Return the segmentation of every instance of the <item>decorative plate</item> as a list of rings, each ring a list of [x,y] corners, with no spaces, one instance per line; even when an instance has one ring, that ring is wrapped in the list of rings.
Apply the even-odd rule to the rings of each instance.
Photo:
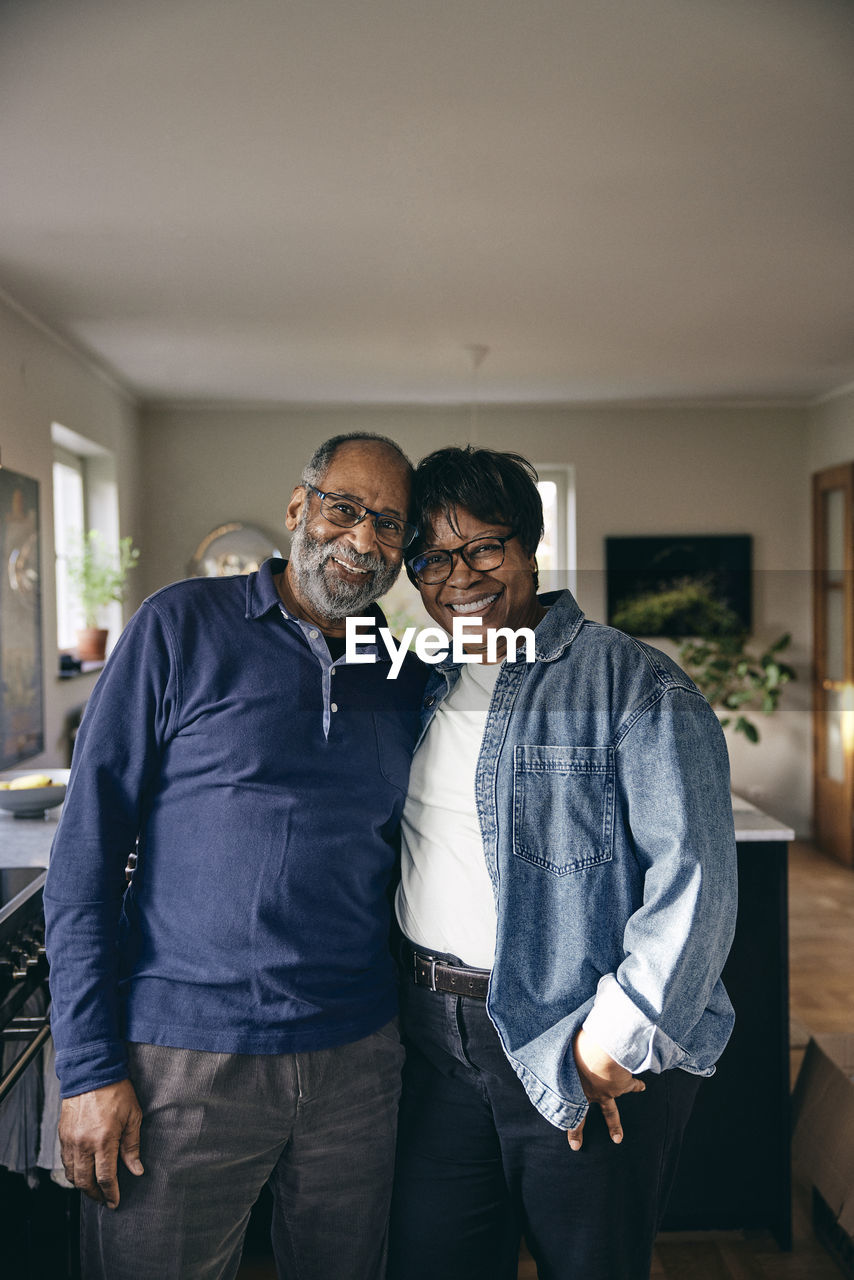
[[[272,556],[280,556],[275,540],[261,528],[237,522],[230,522],[214,529],[202,540],[195,552],[188,569],[190,576],[232,576],[256,571],[264,560]]]

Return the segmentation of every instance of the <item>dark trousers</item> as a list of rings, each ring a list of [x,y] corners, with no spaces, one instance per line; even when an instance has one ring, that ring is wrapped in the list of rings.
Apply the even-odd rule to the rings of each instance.
[[[584,1130],[582,1151],[572,1152],[565,1136],[536,1111],[506,1059],[483,1001],[420,989],[404,977],[402,997],[403,1030],[407,1049],[391,1222],[389,1280],[515,1280],[520,1236],[524,1234],[542,1280],[648,1280],[653,1242],[675,1171],[682,1135],[700,1081],[679,1070],[643,1077],[647,1090],[618,1099],[625,1136],[620,1146],[610,1140],[599,1108],[590,1108]]]
[[[120,1206],[113,1212],[83,1197],[81,1230],[82,1280],[233,1280],[239,1266],[243,1239],[252,1206],[269,1179],[274,1199],[272,1238],[278,1277],[290,1280],[382,1280],[403,1052],[395,1022],[356,1043],[309,1053],[269,1055],[238,1055],[130,1044],[130,1071],[143,1111],[140,1153],[146,1172],[136,1179],[119,1164]]]

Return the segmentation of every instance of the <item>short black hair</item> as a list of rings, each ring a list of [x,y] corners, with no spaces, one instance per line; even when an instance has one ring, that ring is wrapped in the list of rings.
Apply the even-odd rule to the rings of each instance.
[[[411,461],[397,443],[384,435],[368,432],[353,432],[339,434],[330,438],[319,445],[303,469],[301,482],[318,486],[322,481],[331,464],[338,449],[344,445],[354,442],[364,442],[380,444],[397,455],[411,479],[414,471]]]
[[[427,545],[432,523],[439,514],[443,515],[457,532],[456,509],[463,508],[479,519],[510,526],[527,554],[534,555],[544,532],[542,500],[537,485],[538,475],[532,464],[522,455],[469,446],[463,447],[446,447],[435,451],[423,459],[416,468],[413,487],[413,512],[419,531],[410,554],[415,555]]]

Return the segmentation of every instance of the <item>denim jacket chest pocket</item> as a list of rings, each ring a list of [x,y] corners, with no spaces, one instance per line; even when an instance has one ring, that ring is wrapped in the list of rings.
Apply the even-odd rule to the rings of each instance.
[[[516,856],[555,875],[561,876],[609,861],[612,857],[614,830],[615,768],[613,748],[521,745],[514,748],[513,851]]]

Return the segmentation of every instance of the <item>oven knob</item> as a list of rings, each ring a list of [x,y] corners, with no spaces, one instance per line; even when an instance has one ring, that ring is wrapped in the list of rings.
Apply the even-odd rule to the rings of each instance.
[[[40,955],[46,954],[44,937],[45,931],[44,922],[32,922],[30,926],[30,932],[26,939],[29,943],[31,940]]]
[[[16,969],[23,972],[24,977],[30,969],[31,970],[39,965],[40,961],[37,944],[25,936],[20,936],[12,945],[13,957],[16,961]]]

